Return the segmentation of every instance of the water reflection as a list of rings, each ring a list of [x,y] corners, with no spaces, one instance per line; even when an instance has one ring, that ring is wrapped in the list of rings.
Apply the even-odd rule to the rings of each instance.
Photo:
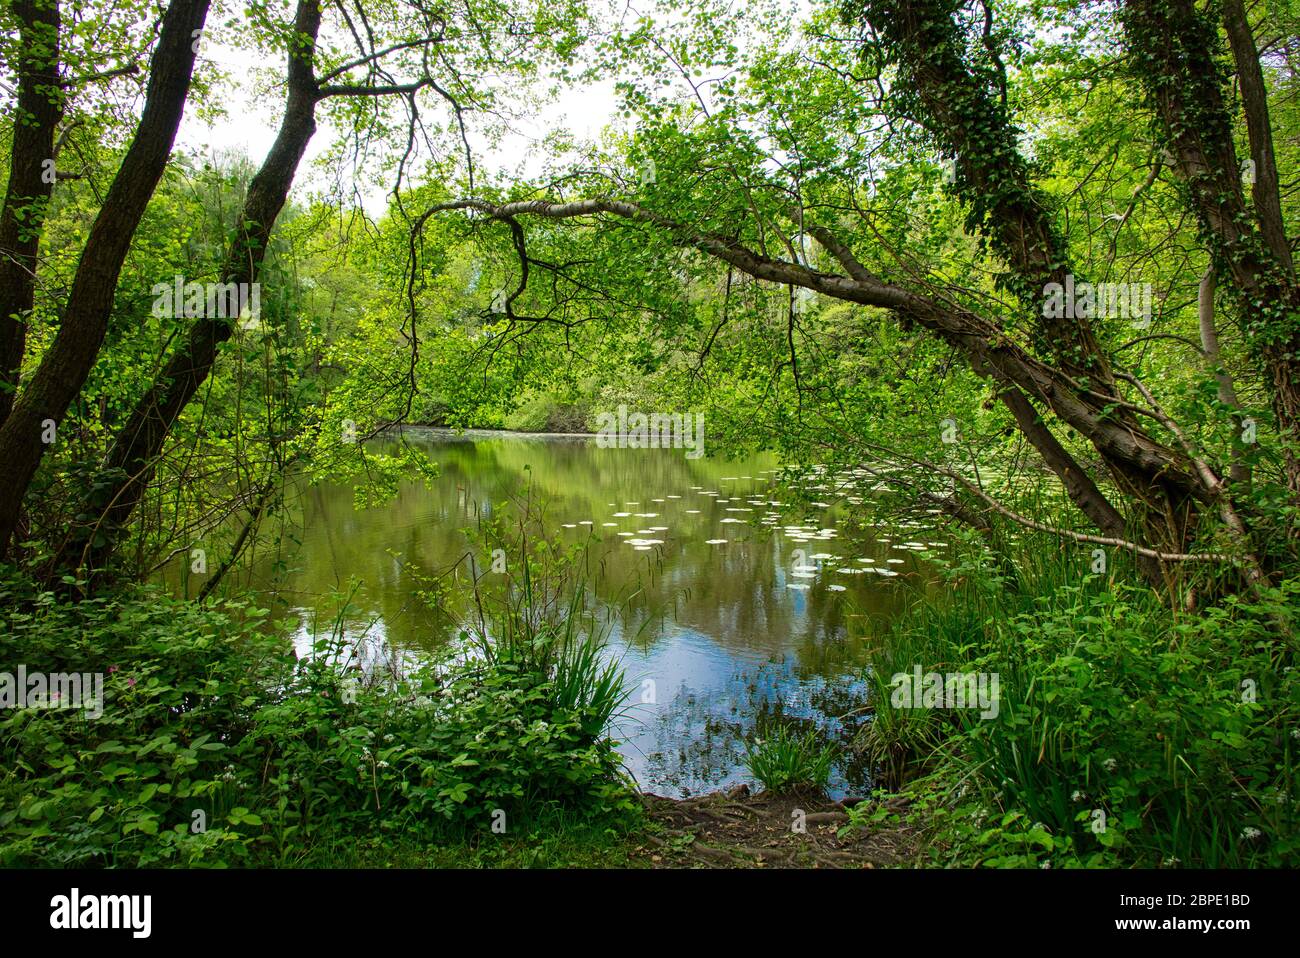
[[[862,514],[862,497],[841,492],[831,476],[810,484],[815,502],[799,507],[791,490],[776,485],[777,461],[764,455],[741,461],[687,460],[681,450],[600,449],[589,439],[415,430],[406,437],[437,462],[441,476],[431,484],[405,483],[391,502],[359,512],[349,487],[325,485],[303,490],[297,501],[298,546],[291,552],[255,557],[250,586],[268,590],[300,615],[299,650],[309,652],[313,635],[329,629],[342,593],[352,595],[342,629],[363,660],[393,664],[448,641],[455,626],[416,595],[470,549],[464,532],[529,482],[544,501],[547,526],[567,541],[587,543],[594,595],[601,601],[618,604],[610,646],[626,667],[631,708],[616,730],[629,768],[645,789],[663,794],[692,794],[745,780],[743,741],[771,718],[797,719],[838,737],[860,720],[865,689],[857,679],[865,652],[849,627],[851,616],[886,620],[932,578],[917,549],[938,546],[934,531],[897,530],[849,531]],[[836,791],[856,791],[866,786],[864,770],[844,763],[836,771]]]

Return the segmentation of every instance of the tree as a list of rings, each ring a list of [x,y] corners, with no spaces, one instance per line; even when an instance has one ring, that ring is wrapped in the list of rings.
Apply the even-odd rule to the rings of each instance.
[[[480,11],[473,2],[460,11],[453,5],[400,4],[389,21],[371,17],[365,37],[350,29],[357,48],[349,56],[332,52],[319,76],[317,41],[323,13],[317,0],[300,0],[286,43],[288,55],[286,104],[277,137],[250,186],[220,277],[220,284],[257,284],[264,252],[309,141],[316,131],[316,108],[325,101],[359,105],[389,98],[406,103],[408,118],[407,155],[413,151],[420,114],[416,95],[431,90],[452,108],[464,136],[463,113],[479,105],[486,106],[490,98],[457,75],[456,56],[467,66],[504,61],[504,66],[527,70],[526,58],[511,64],[508,58],[520,56],[521,48],[499,48],[490,33],[498,21],[511,24],[518,46],[545,33],[548,24],[571,28],[562,18],[573,15],[565,10],[515,30],[512,9],[489,3]],[[103,569],[146,489],[172,426],[214,368],[220,346],[232,336],[236,317],[202,315],[191,325],[155,380],[138,402],[116,436],[100,479],[81,511],[92,519],[65,538],[54,561],[55,567]],[[542,44],[563,43],[564,32]],[[343,23],[351,25],[345,8],[340,7]],[[410,78],[394,78],[404,70]],[[438,67],[450,76],[436,76]]]
[[[57,438],[57,428],[94,364],[103,341],[119,275],[132,238],[157,183],[163,174],[189,91],[201,31],[208,13],[209,0],[173,0],[166,10],[151,63],[143,110],[136,132],[91,229],[64,310],[64,322],[29,382],[21,389],[0,431],[0,559],[6,555],[21,512],[24,494],[49,444]]]
[[[63,111],[63,88],[58,74],[60,17],[57,1],[21,0],[12,6],[19,27],[18,48],[15,59],[18,65],[18,90],[7,188],[0,216],[0,425],[7,418],[14,399],[24,351],[26,320],[33,306],[39,243],[43,221],[55,182],[55,136]]]
[[[1116,360],[1114,331],[1101,336],[1087,311],[1076,314],[1048,308],[1052,290],[1088,284],[1071,263],[1071,250],[1057,222],[1056,201],[1038,185],[1011,120],[1007,72],[989,10],[941,0],[869,0],[839,6],[837,16],[854,34],[827,39],[802,85],[805,104],[788,98],[791,77],[769,60],[752,69],[749,89],[719,80],[712,113],[692,76],[714,50],[709,39],[698,40],[702,60],[692,62],[688,42],[664,43],[645,25],[624,42],[648,63],[682,74],[701,106],[685,121],[681,104],[654,107],[665,120],[643,123],[641,149],[654,149],[660,181],[634,199],[607,194],[497,202],[472,199],[435,204],[429,212],[476,211],[510,227],[527,278],[528,249],[523,225],[528,219],[597,221],[606,229],[648,230],[756,279],[886,311],[907,326],[923,329],[954,350],[981,377],[1096,532],[1054,529],[1065,537],[1124,549],[1138,556],[1147,579],[1160,585],[1184,561],[1232,561],[1256,585],[1269,580],[1267,551],[1223,465],[1211,463],[1145,383]],[[845,145],[864,136],[836,121],[862,123],[872,117],[895,137],[897,127],[912,131],[910,143],[936,149],[953,163],[950,195],[964,208],[964,233],[976,238],[997,288],[976,296],[961,284],[914,267],[916,253],[881,248],[880,216],[861,204],[851,172],[862,165]],[[1187,88],[1156,38],[1179,24],[1163,22],[1143,36],[1129,31],[1137,55],[1156,53],[1156,71],[1143,61],[1141,75],[1164,90]],[[954,473],[955,510],[1028,520]],[[1283,449],[1289,435],[1282,367],[1290,353],[1285,336],[1264,357],[1271,371]],[[1244,281],[1278,273],[1232,252],[1219,256],[1246,298],[1264,288]],[[1290,322],[1288,289],[1273,285],[1260,304],[1278,330]],[[1216,56],[1218,36],[1202,30],[1177,48],[1207,64]],[[1229,197],[1241,188],[1223,172],[1236,170],[1230,137],[1214,170]],[[1233,214],[1243,248],[1258,249],[1247,238],[1277,230],[1246,226]],[[819,260],[798,253],[800,235],[813,237],[825,253]],[[1066,433],[1080,437],[1103,468],[1100,474],[1084,460]],[[827,107],[821,95],[832,82],[850,105]],[[888,279],[879,267],[892,257],[910,276]],[[1265,197],[1259,205],[1267,224],[1273,204]],[[600,191],[608,177],[591,177],[587,184]],[[1213,130],[1232,127],[1221,110]],[[777,146],[766,150],[756,141],[766,134]],[[785,257],[766,249],[772,241],[785,248]],[[1174,116],[1173,127],[1187,132],[1188,124]]]

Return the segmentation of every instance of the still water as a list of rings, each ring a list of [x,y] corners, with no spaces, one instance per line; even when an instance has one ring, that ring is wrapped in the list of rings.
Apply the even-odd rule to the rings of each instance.
[[[680,449],[601,449],[590,438],[408,429],[404,438],[438,465],[437,480],[404,484],[391,502],[367,509],[355,508],[351,487],[323,485],[300,491],[295,548],[256,558],[252,584],[270,590],[300,618],[299,647],[309,652],[313,635],[330,631],[341,593],[351,594],[341,629],[368,658],[405,659],[450,640],[455,627],[416,594],[472,549],[465,532],[527,485],[544,503],[548,530],[563,541],[586,544],[594,599],[622,609],[613,619],[609,650],[625,667],[630,707],[614,731],[628,768],[644,790],[678,797],[746,782],[744,743],[774,720],[792,720],[843,743],[864,719],[866,638],[934,582],[934,565],[917,553],[946,551],[937,533],[916,527],[884,529],[866,524],[863,494],[826,475],[793,488],[778,483],[779,462],[767,455],[736,461],[686,458]],[[859,793],[869,786],[865,770],[850,757],[838,764],[832,784],[835,794]]]

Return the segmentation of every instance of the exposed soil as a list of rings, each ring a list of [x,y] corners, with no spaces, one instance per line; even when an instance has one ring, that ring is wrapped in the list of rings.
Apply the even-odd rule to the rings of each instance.
[[[730,791],[680,800],[644,794],[643,799],[656,830],[647,837],[646,853],[655,868],[703,867],[724,868],[772,867],[787,868],[875,868],[901,864],[911,859],[916,846],[916,837],[910,829],[897,827],[856,829],[841,838],[839,832],[848,822],[847,808],[856,803],[854,799],[833,802],[821,796],[757,794],[752,796],[744,785]]]

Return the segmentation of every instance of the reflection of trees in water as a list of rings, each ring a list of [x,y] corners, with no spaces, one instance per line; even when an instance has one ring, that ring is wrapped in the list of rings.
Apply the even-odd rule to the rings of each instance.
[[[599,524],[616,511],[661,512],[660,518],[627,522],[623,528],[633,531],[645,524],[666,525],[664,504],[651,503],[651,498],[688,494],[690,485],[713,481],[729,467],[721,463],[706,468],[665,450],[601,450],[580,442],[498,439],[481,442],[440,442],[429,448],[441,474],[431,490],[418,483],[405,484],[391,502],[365,513],[354,512],[349,488],[323,486],[313,495],[304,515],[304,542],[291,587],[304,594],[328,592],[339,578],[357,577],[366,583],[366,597],[387,616],[412,612],[404,598],[422,581],[436,577],[464,555],[469,545],[461,530],[478,522],[491,506],[519,493],[525,482],[531,482],[553,527],[585,519],[595,524],[580,529],[606,535],[606,540],[592,545],[593,590],[601,599],[616,600],[624,588],[649,582],[661,592],[660,573],[667,568],[672,581],[685,587],[693,578],[692,557],[674,553],[685,524],[675,519],[665,563],[655,554],[634,552]],[[389,617],[390,633],[399,641],[425,645],[444,637],[427,632],[438,618],[418,615],[415,622]],[[468,609],[468,589],[453,589],[450,597],[452,612]],[[394,574],[382,561],[391,551],[399,554],[408,576]],[[624,500],[642,499],[640,506],[623,508]]]
[[[840,754],[831,778],[832,791],[862,794],[871,786],[867,767],[848,747],[863,719],[861,709],[868,697],[865,682],[849,676],[802,676],[789,659],[758,664],[754,669],[734,671],[720,688],[694,689],[683,683],[643,732],[629,736],[629,762],[644,789],[662,794],[687,795],[723,788],[746,779],[745,745],[778,723],[815,731],[820,745],[837,745]]]
[[[684,676],[687,686],[714,685],[714,675],[736,670],[722,689],[680,688],[642,724],[628,719],[629,757],[646,785],[663,791],[716,787],[743,778],[743,743],[759,722],[782,718],[838,735],[833,719],[862,703],[846,676],[857,673],[865,660],[861,639],[867,621],[887,621],[900,610],[921,580],[838,574],[839,567],[902,557],[901,572],[918,568],[916,557],[867,538],[856,545],[845,531],[858,507],[793,511],[769,527],[760,523],[768,507],[748,500],[795,500],[767,484],[764,471],[775,463],[757,459],[742,464],[685,459],[680,450],[603,450],[583,441],[493,438],[421,440],[440,469],[436,481],[404,483],[391,501],[363,512],[354,510],[352,488],[340,485],[304,486],[290,501],[302,545],[291,555],[263,555],[252,579],[260,587],[285,586],[281,599],[289,608],[319,608],[327,620],[351,582],[359,582],[348,627],[352,636],[377,621],[384,647],[360,655],[376,669],[389,668],[402,649],[434,649],[449,638],[472,601],[467,564],[445,581],[444,609],[433,607],[419,595],[471,548],[464,532],[531,483],[533,501],[541,503],[546,525],[568,543],[588,542],[589,594],[615,618],[613,652],[630,651],[629,662],[670,649],[683,630],[696,634],[722,657],[721,672]],[[651,551],[635,552],[615,531],[635,532],[653,526],[669,527],[649,537],[667,540]],[[786,524],[842,530],[838,538],[799,543],[783,531]],[[800,560],[827,570],[805,590],[790,589],[791,573]],[[862,782],[861,769],[843,768],[850,783]],[[892,535],[895,539],[925,538],[918,532]],[[477,556],[480,571],[490,566],[490,556]],[[801,691],[796,705],[786,700],[791,689]],[[727,539],[726,545],[705,545],[708,539]],[[837,559],[811,560],[821,552]],[[730,476],[752,479],[723,483]]]
[[[367,618],[347,616],[335,621],[324,621],[314,613],[305,611],[300,614],[299,625],[293,637],[294,650],[300,658],[320,658],[354,673],[361,684],[389,684],[397,681],[421,664],[419,653],[395,647],[389,642],[381,619],[374,616]]]
[[[647,589],[643,605],[672,606],[677,619],[725,640],[775,632],[809,643],[840,633],[840,605],[819,580],[811,591],[797,597],[786,590],[778,573],[789,572],[794,546],[772,531],[751,525],[719,524],[724,510],[689,489],[693,484],[716,489],[723,474],[756,473],[761,462],[734,464],[689,461],[670,450],[601,450],[576,441],[497,440],[437,442],[429,448],[442,473],[432,491],[419,484],[405,484],[391,503],[365,513],[353,512],[350,489],[323,486],[313,498],[302,557],[303,578],[318,586],[349,575],[396,590],[411,587],[408,581],[392,581],[381,561],[392,550],[419,576],[434,576],[462,555],[467,545],[459,530],[476,522],[487,505],[516,493],[527,478],[550,503],[545,508],[555,523],[585,519],[597,524],[587,528],[608,537],[595,549],[596,593],[608,601],[641,586]],[[653,552],[635,553],[599,524],[616,511],[661,513],[654,519],[629,518],[623,529],[668,524],[667,545]],[[900,591],[854,577],[840,577],[858,602],[884,612]],[[811,547],[842,553],[851,547],[837,542]],[[704,546],[704,538],[730,538],[727,546]],[[657,504],[650,500],[671,494],[684,498]],[[683,508],[701,508],[701,516],[684,515]],[[395,635],[404,632],[398,624],[389,623]],[[767,488],[755,479],[751,491]]]
[[[644,790],[663,794],[688,795],[719,788],[742,777],[736,772],[744,760],[745,723],[740,700],[728,691],[716,690],[692,691],[682,685],[665,708],[658,712],[652,727],[652,740],[641,734],[630,741],[633,747],[651,747],[630,762]]]

